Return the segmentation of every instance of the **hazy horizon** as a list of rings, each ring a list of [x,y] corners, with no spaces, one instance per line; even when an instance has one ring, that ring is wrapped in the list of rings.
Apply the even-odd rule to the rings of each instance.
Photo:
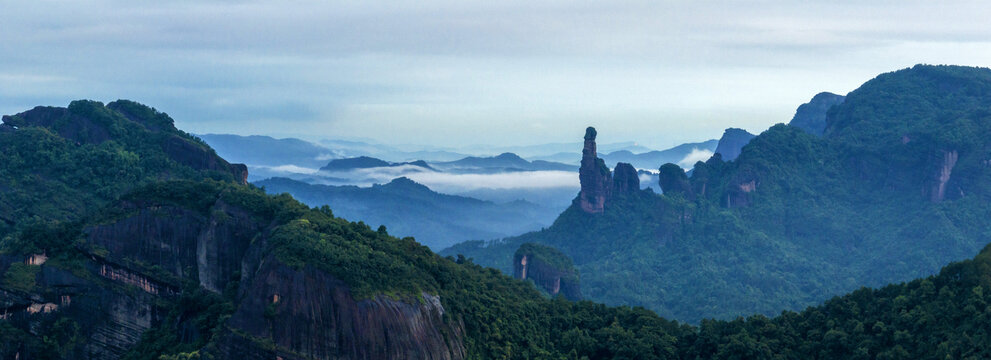
[[[48,1],[5,4],[0,40],[0,113],[13,114],[38,105],[65,106],[71,100],[83,98],[108,102],[120,98],[138,101],[170,114],[180,129],[193,133],[221,133],[301,138],[312,141],[324,138],[366,138],[382,143],[428,145],[454,148],[480,144],[516,146],[577,141],[587,125],[598,127],[602,143],[633,141],[654,149],[717,138],[726,127],[739,127],[755,133],[791,118],[797,106],[823,91],[845,94],[876,75],[923,63],[986,66],[991,63],[991,31],[983,15],[991,12],[991,4],[980,2],[848,2],[829,4],[764,0],[755,4],[622,2],[596,3],[548,2],[504,2],[485,4],[439,1],[381,5],[343,2],[230,2],[134,3],[97,0],[67,3]]]

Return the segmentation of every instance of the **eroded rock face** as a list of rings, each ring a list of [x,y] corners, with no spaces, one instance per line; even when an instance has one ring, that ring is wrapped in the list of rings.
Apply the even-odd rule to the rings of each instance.
[[[541,245],[528,243],[521,246],[514,256],[514,277],[523,280],[530,280],[553,296],[560,294],[571,300],[582,300],[579,277],[577,271],[566,256],[555,249]],[[556,265],[548,258],[548,253],[561,259]]]
[[[941,161],[934,175],[932,188],[929,190],[930,196],[930,201],[935,202],[940,202],[944,200],[946,196],[947,185],[951,178],[952,171],[956,164],[959,158],[958,152],[956,150],[948,151],[940,151],[941,157]]]
[[[139,341],[144,332],[161,322],[166,312],[159,306],[161,298],[174,291],[120,267],[97,260],[86,264],[85,270],[96,277],[82,278],[69,271],[42,264],[38,266],[35,278],[37,292],[24,293],[0,289],[0,320],[22,329],[44,329],[59,317],[79,326],[82,345],[65,354],[65,358],[98,359],[115,359],[122,356]],[[12,262],[24,262],[9,256],[0,256],[0,270],[8,268]],[[126,292],[119,291],[119,286],[127,287],[136,286],[138,291]],[[20,358],[32,358],[26,353]]]
[[[160,267],[179,278],[195,278],[204,288],[220,293],[227,282],[233,279],[235,274],[240,272],[243,259],[253,238],[261,231],[262,225],[254,222],[246,212],[218,200],[209,210],[209,216],[180,207],[125,203],[124,207],[134,209],[134,214],[114,222],[87,229],[89,242],[104,248],[117,259],[124,259]]]
[[[444,309],[438,297],[422,293],[423,299],[393,300],[382,296],[361,300],[354,299],[348,286],[340,280],[311,266],[297,270],[280,263],[272,257],[266,257],[248,285],[242,288],[240,296],[243,300],[228,324],[235,331],[226,334],[218,355],[224,358],[241,358],[241,354],[249,353],[261,358],[280,357],[284,359],[310,358],[333,359],[462,359],[466,356],[463,344],[463,323],[452,318],[444,319]],[[267,347],[258,339],[270,339],[275,348]]]
[[[597,134],[596,130],[592,127],[587,127],[584,139],[585,140],[582,155],[581,166],[579,170],[579,175],[581,186],[581,191],[579,197],[579,204],[582,210],[588,213],[601,213],[608,198],[610,197],[613,185],[612,178],[610,171],[606,166],[603,160],[597,157],[595,138]]]
[[[619,194],[628,193],[632,193],[640,190],[640,185],[639,176],[636,169],[630,163],[617,163],[617,164],[614,170],[614,193]]]
[[[19,127],[30,126],[46,127],[52,129],[60,136],[72,141],[83,144],[96,144],[111,139],[110,135],[104,126],[88,118],[73,113],[66,108],[38,106],[28,111],[12,116],[3,116],[2,121],[6,124]]]

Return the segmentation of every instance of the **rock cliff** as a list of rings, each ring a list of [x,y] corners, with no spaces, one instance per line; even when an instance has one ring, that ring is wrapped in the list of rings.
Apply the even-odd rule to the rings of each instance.
[[[636,169],[631,164],[622,162],[617,164],[614,170],[614,193],[619,194],[632,193],[640,190],[640,186],[639,175]]]
[[[659,169],[659,184],[664,194],[669,195],[679,194],[689,199],[694,198],[694,194],[688,178],[684,170],[680,166],[669,163],[662,165]]]
[[[608,198],[611,196],[613,185],[612,177],[609,169],[605,164],[603,160],[597,157],[595,138],[597,134],[596,130],[592,127],[587,127],[584,139],[584,147],[582,151],[582,155],[581,166],[579,170],[579,177],[581,185],[581,191],[579,197],[579,204],[582,210],[588,213],[601,213]]]
[[[548,246],[532,243],[525,243],[520,246],[514,256],[514,278],[531,281],[552,296],[560,294],[570,300],[582,300],[579,275],[570,258],[556,249]]]
[[[243,287],[239,298],[244,299],[229,321],[230,329],[218,351],[221,358],[234,358],[246,353],[253,354],[250,359],[276,358],[291,359],[462,359],[466,357],[463,341],[463,326],[459,321],[445,322],[445,310],[438,297],[423,292],[420,299],[394,300],[381,295],[368,299],[355,299],[344,282],[328,274],[309,266],[299,269],[288,267],[271,256],[262,261],[249,284]]]

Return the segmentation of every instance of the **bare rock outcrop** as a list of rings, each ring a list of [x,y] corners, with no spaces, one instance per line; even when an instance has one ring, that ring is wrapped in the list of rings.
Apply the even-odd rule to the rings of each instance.
[[[268,256],[260,265],[251,282],[241,290],[241,304],[228,323],[231,331],[225,335],[219,350],[221,358],[239,357],[243,353],[254,354],[249,358],[321,359],[462,359],[466,357],[463,341],[463,324],[455,317],[444,317],[444,309],[438,297],[424,293],[421,299],[394,300],[381,295],[368,299],[355,299],[344,282],[311,266],[300,269],[291,268]]]
[[[640,184],[638,172],[630,163],[617,163],[613,173],[614,187],[614,194],[621,194],[632,193],[640,190]]]
[[[932,184],[930,189],[928,189],[929,195],[929,200],[934,203],[943,201],[947,195],[946,191],[954,168],[959,158],[959,153],[955,150],[948,151],[944,150],[939,152],[938,161],[935,171],[932,176],[931,182]]]
[[[579,197],[579,205],[584,212],[588,213],[599,213],[603,212],[606,201],[611,196],[613,185],[611,173],[603,160],[597,157],[595,138],[597,134],[596,130],[592,127],[587,127],[584,139],[584,147],[582,153],[581,166],[579,170],[579,177],[581,185],[581,191]]]
[[[582,300],[579,275],[570,258],[556,249],[548,246],[532,243],[524,243],[517,251],[514,256],[514,277],[523,280],[530,280],[552,296],[560,294],[570,300]]]

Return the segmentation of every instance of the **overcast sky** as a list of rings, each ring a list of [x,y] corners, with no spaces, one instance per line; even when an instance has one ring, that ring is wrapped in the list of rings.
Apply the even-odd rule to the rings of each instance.
[[[845,94],[880,73],[924,63],[991,66],[991,5],[981,1],[836,1],[820,4],[803,1],[714,2],[532,1],[411,1],[407,2],[327,1],[0,1],[0,113],[11,114],[39,105],[66,106],[71,99],[86,98],[107,102],[120,98],[139,101],[171,114],[180,128],[193,133],[226,133],[323,138],[369,138],[391,143],[457,146],[476,144],[518,145],[579,141],[585,126],[595,125],[604,142],[634,141],[657,148],[718,137],[725,127],[742,127],[755,133],[791,118],[796,107],[822,90]]]

